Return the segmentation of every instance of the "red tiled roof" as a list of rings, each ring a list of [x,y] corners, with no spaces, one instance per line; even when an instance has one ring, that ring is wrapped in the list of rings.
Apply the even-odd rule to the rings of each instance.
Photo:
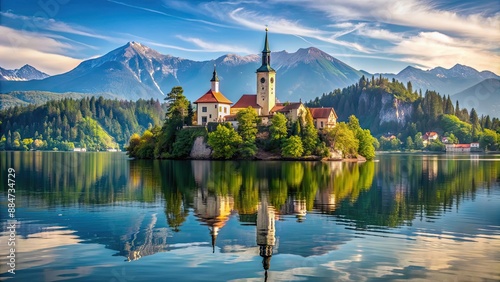
[[[294,103],[289,103],[285,105],[282,103],[278,103],[272,108],[270,112],[278,112],[285,113],[295,109],[299,109],[300,105],[302,105],[302,103],[300,102],[292,102]]]
[[[336,119],[337,117],[337,116],[333,108],[329,107],[330,108],[309,108],[310,111],[313,118],[313,119],[322,118],[327,118],[331,115],[330,114],[332,110]]]
[[[233,103],[222,94],[223,93],[217,92],[213,92],[210,88],[210,90],[193,103],[196,103],[194,104],[203,103],[216,103],[231,104]]]
[[[284,106],[282,104],[278,103],[269,111],[272,112],[277,112],[284,108]]]
[[[253,108],[261,108],[261,106],[257,104],[257,95],[251,94],[245,94],[241,96],[241,98],[231,107],[234,108],[247,108],[250,106]]]
[[[469,148],[471,147],[470,144],[449,144],[451,145],[446,145],[453,148]]]

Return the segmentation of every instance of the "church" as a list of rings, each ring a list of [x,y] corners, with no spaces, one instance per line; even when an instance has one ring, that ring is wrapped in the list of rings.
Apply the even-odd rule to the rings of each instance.
[[[289,121],[294,121],[304,116],[306,112],[306,107],[301,101],[297,102],[278,103],[276,96],[276,72],[271,66],[271,51],[269,47],[268,30],[266,27],[266,32],[264,46],[262,53],[261,65],[256,71],[256,94],[248,94],[242,95],[238,101],[234,104],[220,92],[219,83],[220,83],[215,66],[212,76],[211,83],[211,88],[207,92],[194,102],[197,106],[197,124],[203,126],[210,122],[230,122],[237,127],[236,115],[238,112],[249,107],[253,108],[261,119],[263,124],[267,124],[275,113],[281,113],[285,115]],[[335,126],[338,118],[333,108],[308,108],[311,112],[316,128],[320,129],[327,128],[331,128]]]

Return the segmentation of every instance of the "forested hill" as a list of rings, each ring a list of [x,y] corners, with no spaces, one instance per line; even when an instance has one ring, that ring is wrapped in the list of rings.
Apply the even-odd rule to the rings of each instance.
[[[40,106],[31,105],[20,107],[13,107],[0,112],[0,150],[28,150],[32,149],[41,150],[71,150],[75,147],[82,147],[88,150],[104,150],[112,148],[122,148],[128,141],[131,135],[136,132],[141,132],[148,128],[161,124],[164,116],[162,106],[158,100],[141,100],[135,101],[111,100],[102,98],[89,97],[78,100],[68,98],[56,101],[50,101]]]
[[[406,85],[394,79],[390,80],[380,76],[369,79],[363,76],[357,83],[348,87],[336,90],[310,101],[306,106],[315,107],[334,107],[340,121],[346,121],[351,114],[357,116],[362,127],[369,128],[374,135],[392,134],[403,140],[409,136],[413,137],[418,132],[437,131],[440,135],[448,133],[460,134],[462,137],[460,142],[469,142],[479,140],[482,130],[489,129],[500,132],[500,119],[487,116],[479,117],[474,109],[461,108],[459,102],[454,103],[449,96],[442,96],[434,91],[427,91],[423,93],[414,89],[409,81]],[[453,127],[446,121],[450,118],[454,119]]]

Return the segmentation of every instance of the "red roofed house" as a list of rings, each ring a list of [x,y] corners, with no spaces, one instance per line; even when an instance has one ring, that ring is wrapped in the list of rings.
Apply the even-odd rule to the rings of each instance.
[[[431,141],[438,140],[439,137],[437,133],[435,132],[426,132],[422,137],[424,145],[427,146]]]
[[[313,118],[314,123],[317,129],[329,128],[333,128],[336,125],[338,117],[334,109],[330,107],[328,108],[309,108],[310,111]]]
[[[271,115],[279,112],[285,115],[289,121],[293,122],[303,115],[305,115],[306,109],[302,102],[293,102],[291,103],[278,103],[274,105],[270,112]]]
[[[241,97],[231,108],[231,115],[235,114],[240,111],[249,107],[249,106],[255,109],[256,113],[260,116],[262,113],[262,107],[258,104],[257,103],[257,95],[249,94],[245,94],[241,96]]]
[[[213,76],[211,80],[211,89],[197,100],[193,103],[197,105],[197,125],[205,125],[209,122],[220,122],[225,121],[225,117],[230,114],[230,105],[233,103],[223,95],[219,90],[219,80],[217,76],[217,73],[214,66]]]

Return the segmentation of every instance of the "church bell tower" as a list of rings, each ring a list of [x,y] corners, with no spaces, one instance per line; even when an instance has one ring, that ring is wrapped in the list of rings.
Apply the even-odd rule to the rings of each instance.
[[[266,32],[265,39],[264,48],[262,52],[262,64],[260,68],[258,68],[256,72],[257,76],[257,94],[256,101],[258,105],[262,107],[261,115],[269,115],[270,110],[275,106],[276,97],[275,96],[275,86],[276,82],[275,80],[276,72],[270,65],[270,54],[271,52],[269,48],[268,37],[268,28],[266,28]]]

